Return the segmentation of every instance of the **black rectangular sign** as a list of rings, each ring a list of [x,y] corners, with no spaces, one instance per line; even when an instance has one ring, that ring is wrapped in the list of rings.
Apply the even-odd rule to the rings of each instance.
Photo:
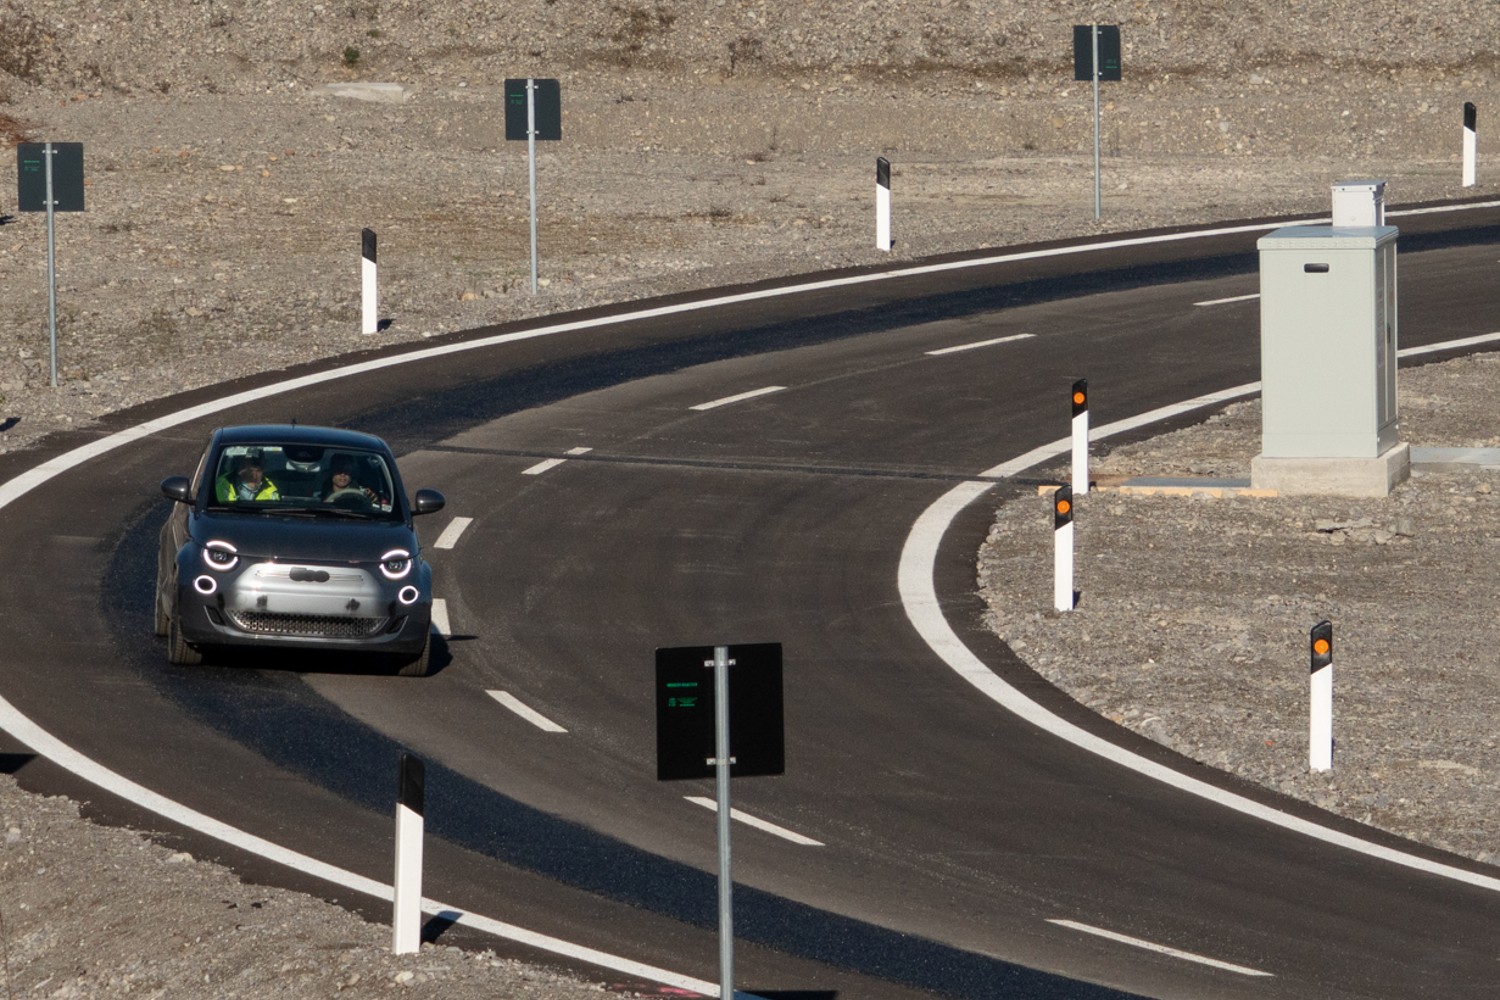
[[[51,143],[53,206],[55,212],[84,211],[83,143]],[[46,211],[46,151],[48,143],[23,143],[16,146],[18,181],[18,210],[23,211]]]
[[[656,652],[656,703],[658,780],[668,780],[713,777],[715,773],[715,647],[711,646],[659,648]],[[779,642],[728,646],[729,714],[731,776],[778,775],[785,771],[782,678],[782,648]]]
[[[558,79],[533,79],[536,140],[561,140],[560,85]],[[528,139],[527,116],[527,79],[506,79],[504,86],[505,116],[505,140],[523,140]]]
[[[1121,81],[1121,38],[1119,25],[1098,25],[1099,81]],[[1076,25],[1074,29],[1075,80],[1088,81],[1093,79],[1093,45],[1092,32],[1094,25]]]

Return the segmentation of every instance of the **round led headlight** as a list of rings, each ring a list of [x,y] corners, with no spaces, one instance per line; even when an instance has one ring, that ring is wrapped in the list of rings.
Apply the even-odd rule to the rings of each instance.
[[[202,550],[202,556],[205,563],[211,568],[217,571],[224,572],[233,569],[238,563],[239,559],[236,548],[228,542],[220,540],[212,540],[205,544]]]
[[[413,560],[410,552],[402,549],[395,549],[381,556],[379,565],[381,573],[388,579],[397,580],[404,578],[411,572]]]

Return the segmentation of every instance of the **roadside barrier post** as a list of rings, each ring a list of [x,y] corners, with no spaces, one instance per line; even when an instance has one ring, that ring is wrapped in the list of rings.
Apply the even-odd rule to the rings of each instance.
[[[361,233],[362,251],[362,334],[375,334],[378,329],[377,249],[377,233],[366,227]]]
[[[1057,611],[1071,611],[1075,605],[1074,578],[1073,492],[1069,486],[1063,486],[1054,492],[1052,501],[1054,518],[1054,605]]]
[[[1310,634],[1311,676],[1309,764],[1310,771],[1326,771],[1332,768],[1333,735],[1332,730],[1333,698],[1333,629],[1331,623],[1325,620],[1313,627]]]
[[[420,950],[425,781],[423,760],[404,752],[400,757],[396,808],[395,867],[393,911],[393,954],[415,953]]]
[[[876,163],[876,249],[889,252],[893,245],[891,231],[891,194],[890,163],[886,157],[878,157]]]
[[[1072,479],[1071,486],[1073,494],[1077,496],[1086,495],[1089,491],[1088,456],[1089,412],[1088,408],[1087,379],[1080,379],[1073,383],[1071,394],[1072,420]]]
[[[1476,182],[1477,148],[1477,108],[1473,102],[1464,102],[1463,163],[1462,186],[1467,187],[1474,186]]]

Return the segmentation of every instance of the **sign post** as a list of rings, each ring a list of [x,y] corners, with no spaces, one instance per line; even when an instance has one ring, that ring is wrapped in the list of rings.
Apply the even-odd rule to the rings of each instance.
[[[59,211],[84,211],[83,148],[81,143],[25,143],[17,145],[18,192],[18,209],[22,211],[46,211],[49,322],[50,387],[57,388],[57,333],[55,213]]]
[[[773,775],[785,773],[781,645],[773,643],[730,646],[659,648],[656,653],[657,755],[659,781],[714,776],[716,783],[717,828],[719,863],[720,997],[733,998],[733,939],[730,776]]]
[[[1119,25],[1094,25],[1074,26],[1074,46],[1075,80],[1092,80],[1094,136],[1094,218],[1100,218],[1102,205],[1100,151],[1100,81],[1119,81],[1121,77],[1121,46]]]
[[[527,140],[530,208],[530,236],[531,292],[535,296],[538,286],[536,163],[536,140],[557,140],[561,139],[560,110],[560,86],[558,80],[528,78],[505,80],[505,139],[510,140]]]

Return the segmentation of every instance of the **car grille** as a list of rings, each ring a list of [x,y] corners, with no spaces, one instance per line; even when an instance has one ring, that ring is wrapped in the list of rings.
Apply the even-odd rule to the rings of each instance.
[[[260,634],[317,638],[346,639],[369,638],[382,632],[391,620],[387,617],[360,617],[283,614],[254,611],[226,611],[227,615],[234,625],[243,631]]]

